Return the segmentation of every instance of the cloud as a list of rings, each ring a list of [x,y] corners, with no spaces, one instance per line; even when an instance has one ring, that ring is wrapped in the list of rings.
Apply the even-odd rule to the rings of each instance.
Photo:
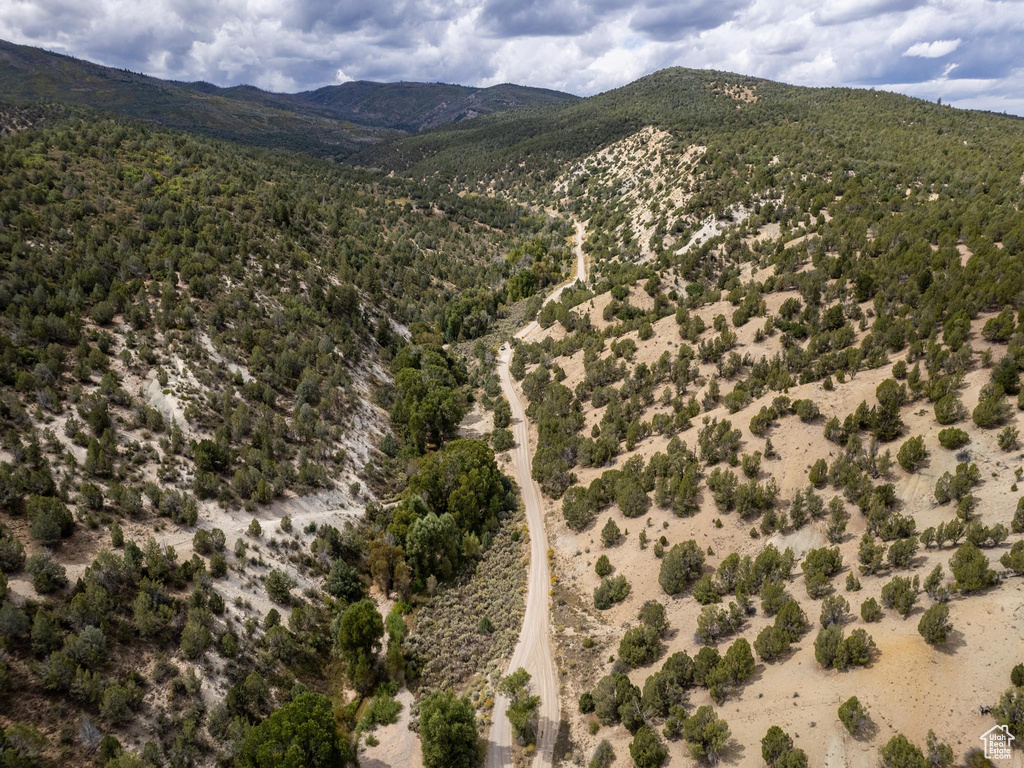
[[[920,42],[910,46],[904,51],[903,56],[927,58],[940,58],[953,52],[960,46],[961,40],[958,38],[951,40],[938,40],[930,42]]]
[[[845,24],[892,13],[903,12],[913,9],[923,4],[925,0],[828,0],[822,7],[813,14],[816,22],[822,25],[830,25]]]
[[[630,28],[654,40],[667,41],[675,40],[684,35],[718,27],[732,19],[740,12],[752,4],[750,0],[667,0],[663,2],[639,8],[633,15],[630,21]]]
[[[113,66],[180,80],[205,80],[221,85],[248,83],[277,90],[305,90],[355,79],[459,82],[471,85],[516,82],[586,95],[617,87],[668,65],[732,71],[802,85],[884,87],[915,95],[934,94],[961,106],[1017,107],[1024,56],[1019,30],[1024,27],[1024,3],[1005,0],[513,0],[91,0],[5,0],[0,3],[0,38],[44,47]]]
[[[545,0],[487,0],[481,11],[482,26],[487,32],[497,37],[564,36],[573,36],[589,31],[595,26],[606,9],[583,2],[568,0],[564,2],[549,2]]]

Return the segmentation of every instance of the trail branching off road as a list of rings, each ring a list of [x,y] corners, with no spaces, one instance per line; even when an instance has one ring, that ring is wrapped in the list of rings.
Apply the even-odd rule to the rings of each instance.
[[[528,590],[523,624],[518,641],[508,666],[509,673],[523,666],[530,674],[533,691],[541,699],[534,768],[551,767],[560,717],[558,680],[551,645],[549,619],[550,597],[550,578],[548,558],[548,542],[543,518],[539,487],[532,477],[532,454],[524,406],[513,386],[509,370],[512,353],[511,345],[507,344],[498,357],[498,369],[502,390],[511,407],[515,446],[511,453],[513,473],[523,497],[531,544]],[[512,764],[512,738],[511,727],[506,714],[508,703],[507,697],[499,694],[495,704],[486,762],[487,768],[504,768]],[[575,254],[577,259],[575,276],[552,291],[545,302],[557,300],[563,290],[577,281],[586,282],[586,264],[582,245],[585,233],[584,224],[576,222]],[[535,319],[518,331],[516,337],[521,339],[536,329],[537,324]]]

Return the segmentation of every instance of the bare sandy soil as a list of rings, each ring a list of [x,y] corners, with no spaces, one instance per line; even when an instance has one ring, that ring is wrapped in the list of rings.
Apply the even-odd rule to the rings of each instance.
[[[852,605],[846,631],[863,626],[874,638],[879,651],[871,666],[842,673],[822,670],[814,658],[813,644],[821,602],[807,597],[798,563],[788,589],[814,626],[788,658],[769,665],[759,662],[753,680],[715,709],[729,724],[734,736],[722,762],[729,765],[761,765],[760,740],[770,725],[781,725],[807,753],[812,765],[858,768],[877,765],[878,749],[898,731],[923,747],[929,729],[951,744],[960,759],[969,748],[980,746],[979,736],[995,723],[990,715],[980,715],[978,706],[994,704],[1009,685],[1009,670],[1024,659],[1024,581],[1012,578],[978,595],[954,598],[950,605],[954,636],[943,650],[928,646],[917,632],[917,622],[931,602],[923,593],[913,613],[905,620],[889,610],[880,623],[865,624],[858,615],[861,602],[879,594],[893,572],[861,577],[857,568],[857,545],[866,523],[856,506],[845,504],[852,517],[841,550],[845,566],[832,584]],[[628,599],[605,612],[592,612],[591,636],[601,640],[586,674],[565,675],[562,706],[571,723],[572,738],[587,756],[600,740],[609,739],[619,757],[615,765],[627,766],[629,735],[622,727],[602,728],[593,736],[588,733],[589,718],[578,713],[575,698],[611,669],[610,658],[624,629],[635,624],[638,609],[648,598],[665,602],[672,629],[661,659],[680,649],[694,656],[701,646],[693,634],[701,607],[690,595],[670,599],[658,585],[659,560],[637,540],[642,527],[652,541],[664,534],[671,544],[692,538],[710,552],[707,565],[714,568],[729,552],[755,556],[767,542],[750,536],[750,523],[717,509],[705,488],[699,514],[683,519],[655,506],[642,518],[626,519],[613,504],[583,533],[572,533],[561,519],[561,502],[544,499],[556,573],[587,602],[600,580],[592,567],[602,552],[633,587]],[[773,475],[781,490],[780,508],[786,508],[795,491],[806,488],[809,466],[821,456],[831,461],[840,449],[823,438],[823,421],[834,414],[841,419],[864,400],[874,405],[876,385],[891,375],[891,365],[864,371],[828,392],[818,383],[792,387],[787,393],[791,399],[811,397],[821,407],[822,419],[808,425],[787,415],[767,433],[782,458],[763,461],[760,482]],[[940,447],[931,403],[921,400],[903,408],[906,436],[923,435],[930,459],[918,472],[909,475],[894,462],[892,477],[904,513],[914,516],[919,531],[956,516],[952,505],[939,506],[932,495],[936,480],[959,463],[955,452]],[[1012,490],[1014,471],[1024,463],[1021,452],[1003,453],[996,444],[997,430],[981,430],[968,420],[957,425],[970,433],[969,455],[981,471],[983,483],[974,490],[982,522],[1010,526],[1019,493]],[[654,362],[665,350],[674,355],[680,341],[673,317],[654,323],[654,337],[645,342],[627,333],[639,346],[631,364]],[[749,419],[780,393],[772,392],[732,415],[722,406],[706,415],[729,420],[742,431],[744,453],[765,450],[765,440],[749,433]],[[850,737],[836,717],[837,706],[854,694],[869,708],[874,728],[860,740]],[[777,547],[792,547],[799,559],[811,548],[825,546],[824,522],[812,522],[799,531],[770,539]],[[574,469],[584,487],[611,466],[619,467],[633,455],[649,456],[666,448],[669,439],[653,435],[606,467]],[[738,330],[738,354],[752,353],[755,360],[780,351],[778,333],[756,346],[752,334],[764,324],[757,317]],[[920,549],[912,568],[922,578],[938,563],[946,565],[955,548]],[[960,395],[970,411],[990,373],[980,366],[969,373]],[[609,516],[628,532],[622,543],[605,551],[598,533]],[[737,636],[752,640],[770,621],[759,610],[737,634],[718,643],[722,652]],[[566,371],[565,385],[572,389],[583,377],[582,353],[554,361]],[[670,742],[671,766],[692,764],[684,742]],[[606,295],[580,307],[601,328]],[[721,301],[698,311],[708,324],[719,313],[731,317],[732,305]],[[978,352],[990,346],[979,337],[988,314],[975,320],[971,342]],[[1005,545],[983,550],[998,571],[998,558],[1020,536],[1012,536]],[[846,593],[843,583],[851,570],[861,578],[862,590]],[[774,313],[790,293],[767,294],[768,311]],[[701,420],[678,437],[694,448]],[[660,662],[629,674],[639,687]],[[691,707],[713,703],[702,689],[691,693]],[[586,407],[586,433],[604,411]],[[1020,413],[1014,409],[1011,423],[1024,429]],[[887,445],[894,457],[904,437]],[[711,377],[715,367],[701,365],[701,375]],[[836,492],[827,487],[819,493],[827,500]],[[656,404],[644,416],[645,420],[663,407]],[[710,326],[701,339],[716,335]],[[545,335],[536,329],[530,339]]]
[[[409,728],[412,717],[413,694],[404,687],[395,697],[402,705],[397,721],[391,725],[378,727],[373,733],[379,742],[378,746],[365,746],[360,756],[360,768],[422,768],[422,752],[418,734]]]
[[[598,184],[619,198],[630,218],[617,229],[619,236],[628,233],[638,246],[641,261],[648,261],[656,257],[650,244],[660,220],[667,224],[663,242],[670,246],[676,242],[671,227],[678,221],[682,221],[681,208],[692,197],[691,180],[693,168],[707,148],[695,144],[679,154],[672,147],[672,135],[664,130],[648,126],[600,150],[569,167],[554,185],[555,195],[567,195],[573,183],[586,177],[588,184]]]

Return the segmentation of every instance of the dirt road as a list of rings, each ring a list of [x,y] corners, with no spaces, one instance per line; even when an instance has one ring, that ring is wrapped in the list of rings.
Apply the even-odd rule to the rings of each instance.
[[[553,754],[560,716],[558,682],[551,645],[549,624],[550,578],[548,559],[548,542],[542,514],[539,487],[532,477],[532,455],[524,406],[512,384],[509,368],[512,352],[511,345],[506,344],[498,359],[498,371],[503,393],[511,405],[513,432],[516,444],[511,453],[513,473],[521,490],[530,534],[531,551],[525,614],[519,639],[508,666],[509,673],[523,666],[531,675],[531,689],[540,699],[537,749],[534,768],[553,765]],[[508,699],[498,695],[493,712],[493,722],[487,749],[486,768],[504,768],[512,764],[512,736],[510,724],[506,715]],[[563,290],[577,280],[586,281],[586,265],[582,245],[585,234],[585,225],[576,221],[576,275],[551,292],[545,301],[556,300]],[[537,326],[533,320],[515,335],[521,339]]]

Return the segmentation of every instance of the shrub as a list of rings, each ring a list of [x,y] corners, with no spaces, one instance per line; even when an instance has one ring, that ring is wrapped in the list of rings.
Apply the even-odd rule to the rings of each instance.
[[[820,417],[820,410],[815,402],[809,399],[799,399],[792,402],[793,409],[802,422],[811,422]]]
[[[758,413],[749,421],[749,429],[751,433],[757,436],[764,436],[768,430],[778,419],[778,415],[773,407],[763,406]]]
[[[747,478],[754,479],[759,475],[762,455],[759,450],[752,454],[744,454],[741,460],[741,468],[743,473]]]
[[[638,614],[638,619],[645,625],[651,627],[662,637],[667,630],[669,626],[664,607],[658,601],[650,600],[644,603]]]
[[[588,768],[609,768],[615,762],[615,753],[611,744],[606,740],[602,740],[598,745],[588,765]]]
[[[661,652],[660,633],[654,628],[645,624],[627,629],[619,645],[619,657],[631,667],[643,666],[651,663],[657,659]]]
[[[1024,687],[1024,664],[1016,664],[1011,671],[1011,684],[1016,687]]]
[[[1005,399],[1005,392],[1001,386],[990,384],[984,387],[981,392],[979,402],[972,413],[972,419],[979,428],[990,428],[1003,424],[1009,416],[1010,408]]]
[[[836,662],[841,654],[843,641],[843,632],[841,626],[831,625],[820,630],[814,642],[815,656],[819,664],[826,669],[837,666]]]
[[[855,629],[845,640],[841,625],[834,624],[820,630],[815,642],[815,656],[821,667],[834,668],[841,671],[851,666],[862,666],[868,663],[875,645],[870,636],[863,629]]]
[[[100,510],[103,506],[103,495],[101,489],[97,486],[88,482],[83,482],[79,489],[79,500],[82,505],[91,510],[96,511]]]
[[[842,624],[848,616],[850,607],[848,602],[842,597],[838,595],[830,595],[823,600],[820,617],[820,623],[823,628],[834,624]]]
[[[939,645],[945,643],[952,628],[949,618],[949,607],[944,604],[936,604],[926,610],[919,621],[918,631],[929,645]]]
[[[967,444],[970,440],[968,433],[962,429],[950,427],[942,430],[938,433],[939,444],[943,447],[951,450],[955,450],[960,448]]]
[[[494,402],[493,415],[493,424],[495,429],[505,429],[509,427],[511,423],[511,410],[509,402],[504,397],[500,397]]]
[[[604,546],[609,547],[613,546],[618,543],[621,537],[621,532],[618,526],[611,517],[603,527],[601,533],[601,538]]]
[[[882,604],[886,607],[894,610],[905,618],[909,615],[917,601],[918,593],[918,580],[897,576],[882,587],[881,594]]]
[[[772,768],[804,768],[807,764],[807,759],[804,751],[794,747],[792,738],[777,726],[771,726],[766,733],[761,742],[762,750],[762,757],[766,764]]]
[[[130,679],[127,684],[123,685],[114,684],[107,687],[103,694],[100,709],[101,715],[109,722],[116,725],[125,722],[134,714],[134,710],[142,702],[142,692]]]
[[[608,557],[604,554],[602,554],[595,563],[595,571],[599,577],[605,577],[610,575],[613,569]]]
[[[775,618],[774,626],[785,633],[792,643],[804,634],[810,627],[806,615],[795,600],[790,599],[779,611]]]
[[[995,582],[995,572],[988,568],[988,559],[972,542],[966,542],[959,547],[950,560],[949,566],[954,576],[956,587],[962,591],[967,593],[984,589]]]
[[[867,711],[859,701],[856,696],[852,696],[841,705],[838,709],[838,715],[839,719],[850,734],[857,737],[869,720]]]
[[[934,411],[936,419],[940,425],[947,425],[955,423],[963,419],[966,415],[966,410],[961,402],[955,393],[948,393],[940,398],[935,402]]]
[[[806,555],[801,567],[805,578],[805,585],[809,596],[816,598],[823,596],[830,590],[830,580],[842,567],[842,557],[838,547],[824,548],[812,549]]]
[[[614,604],[620,602],[626,598],[630,591],[630,585],[624,576],[619,575],[617,576],[603,579],[599,585],[594,591],[594,599],[595,607],[600,610],[605,610],[609,608]]]
[[[636,768],[659,768],[664,762],[668,754],[659,736],[651,727],[644,725],[637,732],[629,747],[630,754]]]
[[[773,616],[777,614],[782,607],[791,599],[781,582],[773,580],[765,583],[761,590],[761,606],[764,613],[769,616]]]
[[[495,452],[500,453],[509,450],[515,446],[515,439],[512,431],[506,428],[495,428],[491,434],[491,440]]]
[[[180,648],[187,659],[194,660],[202,656],[208,648],[212,639],[209,631],[199,620],[191,619],[185,623],[180,640]]]
[[[594,711],[595,705],[593,694],[587,690],[579,697],[578,706],[580,713],[587,714]]]
[[[290,593],[294,583],[290,576],[285,572],[279,569],[273,569],[266,577],[264,581],[264,586],[269,597],[277,603],[288,604],[292,598]]]
[[[227,573],[227,559],[219,552],[213,552],[210,557],[210,575],[214,578],[223,578]]]
[[[61,539],[70,536],[74,529],[74,519],[65,504],[56,498],[33,495],[29,497],[26,506],[30,525],[29,532],[33,539],[46,546],[54,546],[60,543]]]
[[[1020,445],[1019,438],[1019,430],[1013,426],[1006,426],[1000,433],[997,439],[997,442],[1001,450],[1008,452],[1018,449]]]
[[[788,652],[791,643],[787,633],[774,626],[768,626],[762,629],[755,640],[753,647],[763,661],[772,662],[783,656]]]
[[[881,608],[875,598],[871,597],[863,602],[860,609],[860,613],[863,620],[868,623],[873,623],[881,620],[883,615]]]
[[[826,460],[823,457],[814,462],[809,473],[809,482],[815,487],[820,489],[825,486],[828,478],[828,468]]]
[[[334,560],[323,588],[334,597],[349,603],[357,602],[364,597],[365,589],[355,568],[345,561],[341,556]],[[285,587],[284,581],[280,586]],[[290,590],[292,584],[286,588]]]
[[[728,740],[730,733],[727,723],[719,718],[713,709],[709,706],[700,706],[695,713],[685,721],[683,728],[683,735],[686,742],[694,759],[712,764],[716,763]]]
[[[48,594],[65,588],[68,584],[65,568],[47,553],[39,552],[30,557],[27,562],[26,568],[31,575],[34,589],[40,594]]]
[[[730,603],[730,610],[712,605],[705,606],[698,617],[697,625],[695,633],[699,640],[706,645],[714,644],[720,638],[736,631],[742,624],[744,618],[735,603]]]
[[[591,523],[594,517],[594,511],[590,503],[586,489],[579,486],[571,486],[564,494],[562,505],[562,513],[568,527],[575,531],[581,531]]]
[[[726,460],[731,465],[737,464],[739,460],[739,448],[742,438],[742,434],[739,429],[733,429],[730,421],[724,420],[720,422],[715,419],[706,424],[698,434],[698,442],[701,459],[710,466]]]
[[[726,682],[733,683],[741,683],[749,679],[755,670],[755,663],[750,644],[742,637],[735,640],[730,646],[717,669]]]
[[[705,560],[705,556],[703,551],[693,539],[674,545],[664,557],[661,564],[659,575],[659,583],[667,594],[674,595],[682,593],[700,576]]]
[[[540,703],[540,697],[529,693],[528,684],[531,676],[524,668],[521,667],[503,679],[499,686],[499,691],[507,696],[509,700],[507,715],[516,738],[529,745],[534,745],[536,737],[536,729],[535,724],[537,711]]]
[[[909,568],[913,558],[917,551],[918,545],[918,540],[916,536],[913,536],[893,542],[889,547],[887,554],[887,561],[891,568]]]
[[[714,579],[711,574],[705,573],[693,584],[693,598],[703,605],[707,605],[721,602],[721,595]]]
[[[13,641],[27,634],[30,629],[30,623],[26,614],[9,600],[4,600],[0,608],[0,637],[9,641]]]
[[[716,506],[719,510],[728,511],[735,507],[736,490],[738,485],[738,480],[734,472],[715,468],[707,478],[707,485],[712,494]]]
[[[902,468],[908,472],[915,472],[925,460],[927,453],[921,436],[917,436],[910,438],[903,443],[897,455],[897,460]]]
[[[896,734],[882,748],[880,752],[881,760],[879,764],[880,768],[917,768],[926,766],[930,764],[925,758],[921,750],[907,739],[903,734]]]
[[[1012,532],[1017,534],[1024,533],[1024,496],[1018,500],[1014,516],[1011,523],[1011,528]]]
[[[1024,540],[1019,540],[1013,544],[1010,550],[1001,556],[1000,561],[1004,568],[1012,571],[1016,575],[1020,575],[1024,574]]]
[[[623,712],[629,708],[630,704],[638,701],[640,697],[640,690],[632,684],[626,675],[614,673],[602,678],[594,688],[593,695],[595,707],[594,714],[602,725],[611,725],[621,721]]]
[[[0,571],[7,573],[15,573],[21,570],[25,565],[26,557],[24,547],[17,539],[12,536],[5,536],[0,539]]]
[[[624,475],[619,477],[615,484],[615,501],[626,518],[635,518],[640,516],[648,510],[650,503],[646,493],[637,481]]]
[[[1013,334],[1014,326],[1014,313],[1012,307],[1006,307],[995,317],[988,319],[983,327],[982,334],[983,338],[989,341],[1000,343],[1004,343],[1008,341]]]
[[[992,714],[998,724],[1007,726],[1016,739],[1024,739],[1024,688],[1012,687],[1003,693],[997,706],[993,708]]]

